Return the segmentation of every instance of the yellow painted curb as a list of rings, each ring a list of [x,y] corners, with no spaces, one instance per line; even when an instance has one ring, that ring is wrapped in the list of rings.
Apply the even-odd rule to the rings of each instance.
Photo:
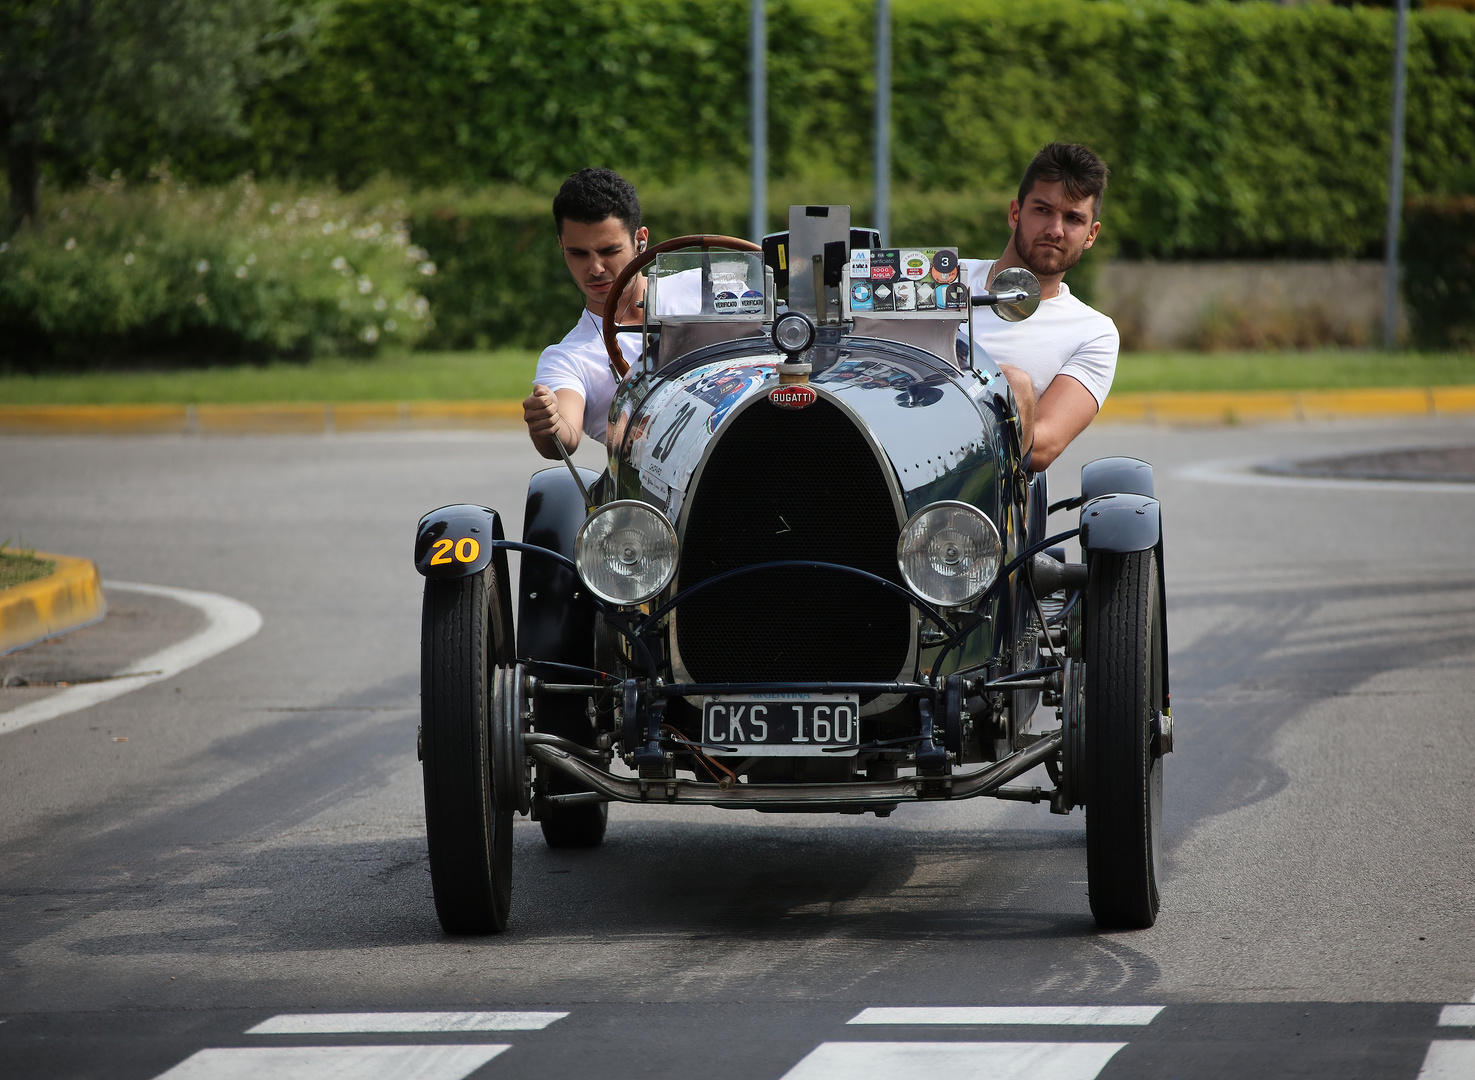
[[[1322,390],[1245,392],[1193,392],[1116,394],[1109,396],[1098,417],[1104,422],[1211,424],[1347,419],[1400,416],[1440,416],[1475,412],[1475,386],[1405,387]]]
[[[106,613],[106,604],[97,567],[90,560],[36,551],[35,557],[55,563],[55,571],[46,577],[0,590],[0,655],[55,635],[79,628],[102,619]]]
[[[506,428],[522,420],[520,401],[495,400],[223,405],[0,406],[0,434],[315,434],[362,431]],[[1100,413],[1100,421],[1205,425],[1422,415],[1437,416],[1475,413],[1475,386],[1440,386],[1288,391],[1123,393],[1111,395]]]
[[[0,406],[0,434],[320,434],[332,432],[481,428],[504,427],[522,419],[521,402],[496,400],[335,403],[288,403],[237,405]]]
[[[55,406],[0,406],[0,432],[16,434],[106,433],[131,434],[183,433],[189,430],[189,409],[182,405],[77,405]]]

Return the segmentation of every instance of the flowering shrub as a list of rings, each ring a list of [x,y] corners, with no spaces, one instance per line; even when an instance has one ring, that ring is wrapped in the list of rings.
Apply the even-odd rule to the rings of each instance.
[[[130,188],[115,180],[47,200],[40,222],[0,244],[0,340],[9,341],[4,360],[31,365],[51,358],[67,363],[205,349],[212,355],[275,356],[371,352],[386,342],[415,345],[432,325],[429,306],[419,287],[437,272],[428,254],[411,242],[404,202],[397,189],[372,185],[348,197],[322,187],[308,192],[243,178],[226,187],[194,190],[164,174],[146,186]]]

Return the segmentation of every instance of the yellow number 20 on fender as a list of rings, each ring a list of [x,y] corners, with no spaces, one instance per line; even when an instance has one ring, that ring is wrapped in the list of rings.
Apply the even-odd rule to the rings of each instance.
[[[433,543],[434,552],[429,565],[449,565],[454,562],[469,563],[474,562],[480,554],[480,544],[475,538],[464,537],[454,542],[451,538],[440,538]]]

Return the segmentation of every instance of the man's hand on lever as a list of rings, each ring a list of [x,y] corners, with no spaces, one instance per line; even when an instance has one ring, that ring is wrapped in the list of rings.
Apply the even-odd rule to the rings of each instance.
[[[543,457],[558,461],[561,456],[553,442],[557,438],[571,455],[581,440],[584,401],[581,395],[571,390],[553,391],[541,384],[535,384],[531,393],[523,402],[524,418],[535,447]]]

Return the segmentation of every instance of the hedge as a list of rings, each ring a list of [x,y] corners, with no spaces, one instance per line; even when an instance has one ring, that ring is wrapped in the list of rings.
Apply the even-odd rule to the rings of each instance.
[[[895,180],[922,190],[1009,190],[1038,145],[1053,138],[1094,145],[1114,168],[1108,216],[1122,255],[1166,258],[1366,256],[1380,251],[1385,201],[1393,14],[1364,7],[1097,0],[937,0],[893,5]],[[538,185],[589,163],[607,164],[651,183],[678,184],[727,167],[741,175],[748,156],[746,5],[724,0],[487,0],[342,0],[322,28],[307,67],[261,90],[249,106],[252,140],[234,146],[203,140],[176,162],[192,175],[223,181],[243,171],[336,180],[352,187],[386,170],[421,187],[474,187],[491,181]],[[773,176],[864,185],[870,178],[873,0],[776,0],[769,4],[770,159]],[[1444,190],[1444,177],[1475,166],[1475,18],[1459,10],[1414,12],[1410,28],[1407,191],[1415,196]],[[99,164],[139,172],[162,145],[142,135]]]
[[[236,358],[372,353],[382,341],[416,345],[431,324],[429,304],[418,289],[436,270],[425,252],[410,242],[405,203],[399,192],[370,188],[346,197],[329,190],[256,184],[247,177],[225,187],[194,189],[165,177],[142,188],[106,183],[44,200],[42,220],[0,244],[0,367],[92,367],[171,357],[190,364]]]
[[[371,353],[384,344],[446,348],[516,346],[540,348],[566,334],[583,303],[560,257],[550,209],[552,186],[412,192],[403,182],[380,180],[346,196],[317,184],[257,183],[246,177],[224,186],[190,187],[167,179],[142,185],[102,184],[46,198],[39,227],[22,231],[0,246],[0,367],[84,367],[179,361]],[[1008,192],[943,194],[900,189],[894,197],[893,232],[897,243],[958,245],[967,254],[993,256],[1007,239]],[[646,220],[657,238],[700,232],[745,233],[745,191],[734,177],[708,176],[683,185],[642,189]],[[866,189],[835,183],[774,185],[772,211],[778,223],[790,200],[865,203]],[[1093,255],[1070,274],[1073,288],[1089,297]]]
[[[1436,349],[1475,349],[1475,194],[1413,199],[1405,209],[1404,279],[1403,288],[1415,342],[1421,347]]]

